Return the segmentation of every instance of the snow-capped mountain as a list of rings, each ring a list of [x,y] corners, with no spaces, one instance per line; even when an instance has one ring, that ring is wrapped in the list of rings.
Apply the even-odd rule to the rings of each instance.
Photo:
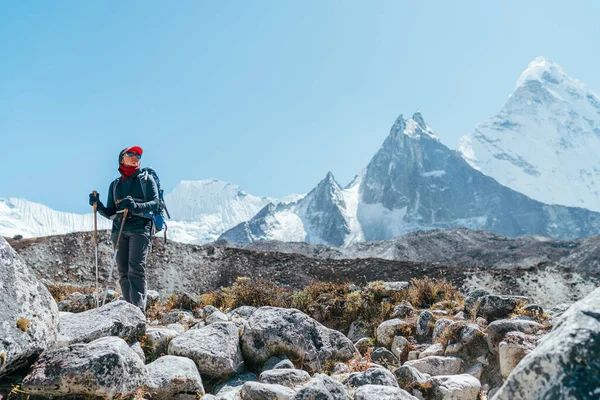
[[[178,184],[172,192],[165,196],[165,201],[168,207],[172,220],[167,222],[168,226],[168,235],[173,240],[186,243],[204,243],[213,241],[226,230],[238,224],[251,218],[266,205],[277,200],[266,197],[256,197],[242,190],[239,186],[218,180],[183,181]]]
[[[93,230],[93,213],[85,214],[77,214],[57,211],[41,204],[22,199],[12,198],[0,199],[0,236],[12,237],[16,235],[21,235],[24,237],[37,237],[81,231],[89,231]],[[112,223],[99,215],[98,218],[98,229],[109,229]]]
[[[221,235],[221,239],[242,243],[270,240],[297,241],[338,246],[347,246],[362,241],[386,240],[412,231],[458,227],[482,229],[508,236],[538,234],[561,238],[588,236],[600,233],[600,214],[579,208],[543,204],[504,186],[470,166],[458,153],[444,146],[418,112],[408,119],[399,116],[382,146],[367,166],[345,190],[341,188],[330,173],[306,197],[295,203],[277,206],[270,204],[250,220],[235,227]]]
[[[167,221],[169,239],[186,243],[206,243],[214,240],[227,229],[251,218],[268,203],[281,203],[297,201],[302,195],[293,194],[280,199],[252,196],[236,185],[212,179],[201,181],[183,181],[170,193],[164,197],[172,219]],[[89,231],[93,229],[93,214],[79,214],[60,212],[40,204],[21,199],[0,199],[0,235],[10,237],[17,235],[25,237],[37,237],[81,231]],[[112,222],[98,215],[98,229],[110,229]]]
[[[504,185],[545,203],[581,207],[600,212],[600,97],[588,89],[579,81],[571,78],[557,65],[545,58],[537,57],[521,75],[514,90],[499,113],[476,126],[475,133],[461,138],[458,150],[470,165]]]

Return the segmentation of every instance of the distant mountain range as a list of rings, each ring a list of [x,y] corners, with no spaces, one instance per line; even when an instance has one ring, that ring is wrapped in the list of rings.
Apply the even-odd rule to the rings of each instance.
[[[307,196],[295,195],[282,199],[252,196],[235,185],[216,180],[183,181],[165,197],[173,218],[169,225],[169,236],[176,241],[192,243],[208,243],[218,238],[242,244],[263,241],[305,242],[343,247],[366,241],[387,240],[413,231],[462,227],[485,230],[508,236],[532,234],[563,238],[585,237],[600,233],[600,207],[597,182],[600,177],[600,98],[577,81],[568,77],[560,67],[540,56],[531,63],[518,80],[516,87],[501,111],[492,118],[477,125],[473,134],[462,137],[457,151],[451,150],[441,142],[419,112],[408,118],[398,117],[379,151],[349,185],[342,187],[330,172]],[[31,237],[91,229],[91,215],[60,213],[22,199],[0,199],[0,234],[7,236],[21,235]],[[109,227],[104,219],[102,227]]]

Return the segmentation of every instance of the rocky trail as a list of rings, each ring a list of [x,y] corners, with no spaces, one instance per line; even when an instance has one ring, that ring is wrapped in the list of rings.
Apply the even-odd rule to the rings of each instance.
[[[307,257],[198,246],[182,248],[177,259],[174,244],[155,248],[153,258],[166,259],[164,266],[194,260],[189,273],[195,273],[204,288],[159,298],[170,291],[167,285],[151,295],[151,304],[146,314],[111,293],[111,302],[98,309],[85,304],[90,294],[73,292],[57,303],[43,283],[58,287],[47,279],[78,277],[85,286],[90,283],[88,272],[76,262],[77,245],[85,246],[86,234],[42,239],[14,244],[20,255],[0,237],[0,338],[0,394],[1,398],[132,399],[312,399],[355,400],[384,399],[465,400],[494,399],[597,399],[600,392],[600,288],[589,291],[579,302],[553,307],[542,306],[529,297],[481,289],[460,293],[450,284],[420,277],[435,270],[452,271],[443,276],[458,285],[468,283],[468,274],[488,273],[485,269],[445,267],[433,264],[375,260],[336,260],[330,265]],[[358,280],[350,284],[306,284],[311,279],[341,277]],[[207,279],[201,275],[212,266],[215,276]],[[259,277],[268,278],[269,286],[257,286]],[[288,302],[296,308],[278,306],[278,301]],[[103,257],[110,256],[109,246],[102,249]],[[341,315],[350,324],[346,326],[336,319]],[[526,268],[514,279],[520,279],[528,273]],[[257,299],[265,304],[245,305]],[[52,267],[44,264],[54,256]],[[11,392],[9,382],[18,385]],[[369,266],[380,271],[370,274]],[[60,241],[71,244],[61,248]]]

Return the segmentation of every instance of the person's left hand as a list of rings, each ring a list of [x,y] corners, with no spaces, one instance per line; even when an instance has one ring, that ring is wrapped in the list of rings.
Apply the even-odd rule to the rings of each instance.
[[[119,203],[119,209],[127,209],[130,211],[131,211],[135,210],[136,206],[137,206],[135,202],[132,198],[124,198],[126,199],[122,199]]]

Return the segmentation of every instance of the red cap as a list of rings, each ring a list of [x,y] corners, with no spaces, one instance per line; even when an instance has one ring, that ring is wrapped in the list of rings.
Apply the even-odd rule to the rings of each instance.
[[[129,152],[133,152],[137,154],[142,155],[143,153],[143,151],[141,147],[137,146],[134,146],[127,148],[123,150],[123,153]]]

